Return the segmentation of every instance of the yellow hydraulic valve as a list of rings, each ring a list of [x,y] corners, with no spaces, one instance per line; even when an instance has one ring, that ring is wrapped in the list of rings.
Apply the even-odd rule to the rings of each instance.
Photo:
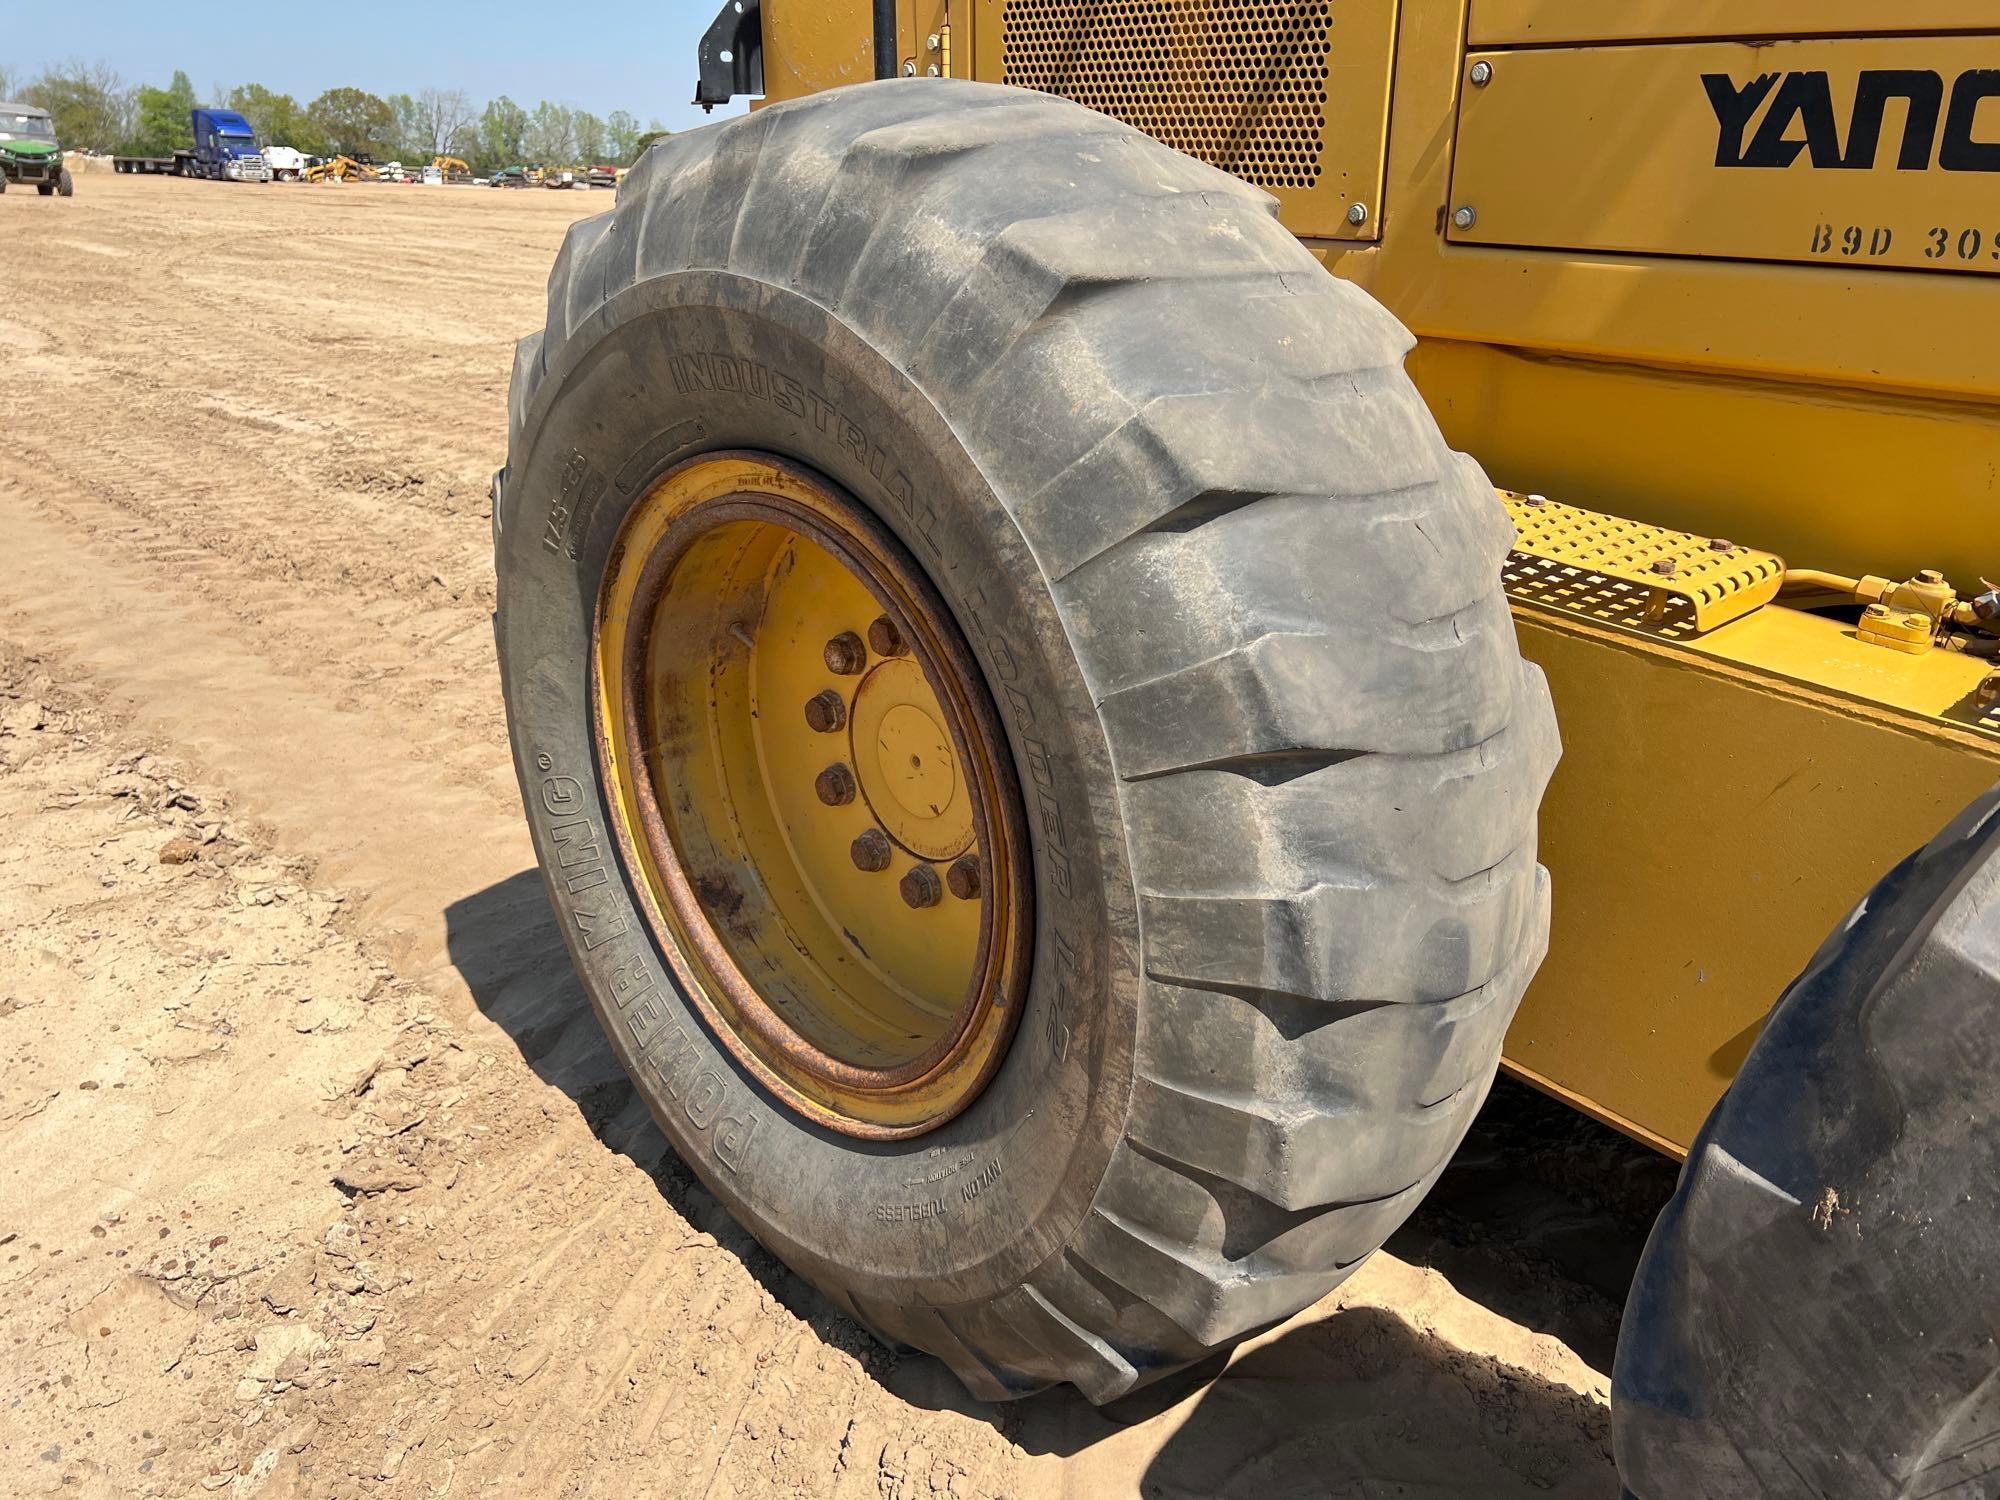
[[[1865,605],[1858,633],[1865,641],[1914,654],[1935,643],[1977,655],[1993,655],[1989,641],[1945,634],[1948,627],[1983,632],[1989,637],[2000,635],[2000,591],[1991,581],[1981,579],[1985,592],[1970,599],[1961,599],[1939,570],[1926,569],[1901,582],[1872,574],[1856,578],[1812,569],[1787,569],[1782,583],[1785,591],[1827,594]]]

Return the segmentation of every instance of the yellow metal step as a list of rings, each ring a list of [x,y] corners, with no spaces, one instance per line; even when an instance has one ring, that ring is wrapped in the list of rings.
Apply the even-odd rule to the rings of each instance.
[[[1776,597],[1786,569],[1778,556],[1725,540],[1678,532],[1529,495],[1499,491],[1517,530],[1517,541],[1502,574],[1509,597],[1538,606],[1674,640],[1703,633],[1745,615]]]

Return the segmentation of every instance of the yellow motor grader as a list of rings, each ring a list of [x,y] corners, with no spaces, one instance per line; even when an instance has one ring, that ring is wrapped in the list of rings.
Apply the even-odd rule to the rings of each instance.
[[[1991,1494],[2000,1416],[2000,1133],[2000,671],[2000,359],[2000,20],[1972,0],[1681,0],[756,0],[726,7],[701,43],[699,102],[754,96],[749,115],[661,140],[631,169],[612,212],[575,225],[550,278],[547,327],[519,345],[495,511],[499,648],[522,792],[559,922],[608,1034],[677,1150],[761,1240],[884,1340],[932,1352],[989,1400],[1067,1382],[1106,1402],[1291,1315],[1334,1287],[1412,1211],[1460,1140],[1500,1067],[1688,1163],[1631,1292],[1613,1387],[1620,1473],[1636,1496]]]

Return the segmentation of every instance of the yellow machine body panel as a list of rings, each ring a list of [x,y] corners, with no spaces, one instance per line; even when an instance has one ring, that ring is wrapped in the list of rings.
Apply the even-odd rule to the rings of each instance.
[[[1448,437],[1507,489],[1544,494],[1556,508],[1526,527],[1506,577],[1524,650],[1549,673],[1566,750],[1542,811],[1542,852],[1556,889],[1552,948],[1506,1042],[1509,1069],[1670,1152],[1684,1150],[1747,1051],[1767,1009],[1855,900],[2000,774],[2000,709],[1981,660],[1941,649],[1884,650],[1846,618],[1806,612],[1773,593],[1776,566],[1904,578],[1934,567],[1964,596],[2000,570],[2000,12],[1973,0],[1497,0],[1103,0],[915,0],[900,12],[901,69],[1039,86],[1113,114],[1271,190],[1284,220],[1334,273],[1366,287],[1419,336],[1409,367]],[[868,77],[868,6],[765,0],[767,86],[779,99]],[[1324,62],[1316,179],[1276,180],[1249,148],[1298,123],[1296,93]],[[1692,591],[1658,607],[1652,566],[1671,557]],[[1715,537],[1740,547],[1725,566],[1697,555]]]
[[[785,3],[778,1],[761,7],[766,98],[773,101],[802,96],[835,87],[867,81],[873,77],[869,0],[817,0],[813,3]],[[901,10],[905,55],[914,9],[906,3]]]
[[[1968,588],[2000,566],[2000,363],[1989,352],[2000,325],[2000,276],[1859,266],[1842,257],[1792,263],[1757,261],[1726,253],[1649,254],[1453,241],[1457,171],[1476,113],[1537,51],[1466,53],[1464,4],[1407,5],[1400,28],[1383,238],[1378,248],[1320,247],[1331,269],[1366,286],[1420,336],[1412,370],[1450,439],[1482,460],[1496,481],[1614,514],[1767,547],[1791,564],[1896,574],[1935,566]],[[1711,180],[1746,170],[1715,167],[1716,120],[1678,42],[1585,49],[1644,58],[1708,116],[1707,138],[1634,150],[1633,172],[1669,174],[1682,204],[1706,201]],[[1788,167],[1753,170],[1774,223],[1795,185],[1838,178],[1825,193],[1847,193],[1849,182],[1932,176],[1948,180],[1950,225],[2000,216],[2000,172],[1814,169],[1805,150]],[[1991,35],[1899,38],[1925,50],[1929,69],[1948,82],[1994,51]],[[1548,101],[1571,115],[1546,129],[1582,139],[1604,134],[1597,98]],[[1739,84],[1765,56],[1788,48],[1730,43]],[[2000,139],[2000,100],[1982,103],[1974,125],[1982,138]],[[1559,16],[1621,7],[1523,3]],[[1899,147],[1903,123],[1890,103],[1882,138]],[[1480,224],[1511,213],[1490,197],[1474,207]],[[1820,8],[1788,7],[1802,31]],[[1470,82],[1476,60],[1493,67],[1486,86]]]
[[[1954,38],[1949,69],[1941,72],[1934,38],[1874,37],[1781,42],[1753,48],[1734,42],[1480,50],[1469,58],[1476,82],[1462,97],[1447,236],[1453,243],[1902,268],[1935,273],[2000,274],[2000,179],[1977,164],[1989,159],[2000,172],[2000,36]]]
[[[1885,872],[2000,777],[2000,743],[1778,676],[1724,655],[1740,633],[1745,656],[1775,655],[1797,669],[1829,656],[1861,677],[1879,660],[1923,661],[1854,642],[1849,628],[1789,609],[1762,609],[1714,632],[1712,651],[1663,645],[1527,608],[1516,615],[1523,651],[1548,673],[1566,749],[1543,805],[1540,852],[1556,888],[1549,953],[1510,1030],[1504,1055],[1508,1068],[1670,1152],[1684,1151],[1754,1041],[1767,1009],[1850,908]],[[1786,640],[1751,640],[1767,622],[1782,622]],[[1970,667],[1932,652],[1940,667]]]
[[[1931,31],[1974,31],[1993,26],[1994,14],[1987,0],[1909,0],[1890,6],[1875,0],[1659,0],[1472,0],[1466,35],[1473,47],[1564,42],[1740,37],[1758,39],[1814,35],[1844,36]]]

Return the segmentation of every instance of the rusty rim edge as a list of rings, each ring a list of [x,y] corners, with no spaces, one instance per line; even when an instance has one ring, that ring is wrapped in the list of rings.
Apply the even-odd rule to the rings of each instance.
[[[754,450],[721,450],[686,459],[651,480],[626,523],[661,489],[697,465],[732,459],[770,468],[817,492],[875,555],[869,560],[820,516],[779,495],[746,490],[696,504],[672,521],[638,575],[621,652],[624,706],[621,724],[607,725],[599,678],[607,584],[623,564],[624,525],[609,554],[592,619],[592,704],[600,777],[613,779],[606,735],[621,732],[629,747],[643,747],[646,666],[654,617],[676,567],[699,538],[731,520],[757,520],[802,533],[842,562],[897,625],[945,712],[955,752],[981,775],[965,778],[975,816],[976,848],[993,851],[982,871],[995,897],[985,903],[973,976],[949,1030],[919,1057],[890,1069],[866,1069],[833,1057],[807,1041],[766,1004],[742,972],[693,891],[654,788],[650,755],[633,755],[632,789],[651,860],[636,846],[619,797],[611,797],[613,834],[637,894],[642,918],[710,1033],[749,1071],[796,1111],[841,1133],[874,1140],[908,1139],[944,1125],[978,1098],[1008,1055],[1026,998],[1033,929],[1027,826],[1011,751],[979,667],[942,598],[897,538],[858,501],[806,466]],[[962,1049],[985,1008],[1002,1013],[992,1046],[978,1071],[935,1112],[910,1125],[889,1125],[848,1116],[799,1091],[712,1004],[703,980],[718,987],[760,1042],[836,1089],[893,1097],[930,1083]],[[903,599],[883,587],[870,561],[885,564]],[[648,867],[666,889],[655,893]],[[1005,993],[986,993],[1005,979]]]

